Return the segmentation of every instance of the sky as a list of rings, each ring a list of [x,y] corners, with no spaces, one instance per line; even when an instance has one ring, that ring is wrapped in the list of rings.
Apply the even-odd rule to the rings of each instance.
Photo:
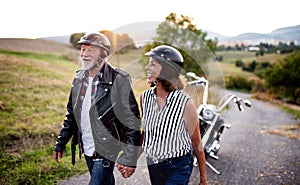
[[[36,38],[66,35],[78,32],[84,32],[106,30],[114,30],[118,28],[138,22],[145,22],[149,21],[162,22],[172,11],[178,15],[184,15],[193,18],[193,24],[197,25],[197,28],[221,34],[227,36],[235,36],[244,33],[252,32],[259,33],[269,33],[278,28],[300,25],[300,16],[299,12],[300,2],[299,0],[229,0],[149,0],[118,0],[48,0],[2,0],[0,4],[0,38]]]

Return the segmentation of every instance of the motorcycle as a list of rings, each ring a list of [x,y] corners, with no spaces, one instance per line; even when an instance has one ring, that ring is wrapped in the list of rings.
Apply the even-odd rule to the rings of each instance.
[[[221,134],[222,135],[225,128],[231,128],[231,124],[226,123],[223,116],[224,110],[226,106],[233,102],[238,106],[239,111],[244,112],[243,104],[247,106],[247,107],[251,107],[251,102],[248,100],[243,100],[235,94],[227,94],[222,97],[217,106],[213,104],[208,104],[207,102],[208,98],[209,82],[206,78],[202,77],[196,76],[196,74],[192,72],[188,72],[187,76],[195,79],[186,83],[189,85],[196,86],[200,86],[204,87],[204,90],[202,98],[202,103],[197,109],[199,119],[200,123],[200,130],[202,141],[203,148],[207,159],[208,157],[218,161],[219,158],[217,154],[220,149]],[[222,171],[217,170],[213,165],[206,161],[206,165],[213,170],[216,174],[222,175]],[[197,166],[197,161],[195,156],[194,159],[194,166]]]

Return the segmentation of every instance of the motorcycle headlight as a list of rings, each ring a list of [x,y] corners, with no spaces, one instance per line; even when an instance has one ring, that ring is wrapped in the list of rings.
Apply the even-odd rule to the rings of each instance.
[[[207,109],[203,111],[203,119],[206,120],[211,120],[214,116],[214,115],[212,111],[208,109]]]

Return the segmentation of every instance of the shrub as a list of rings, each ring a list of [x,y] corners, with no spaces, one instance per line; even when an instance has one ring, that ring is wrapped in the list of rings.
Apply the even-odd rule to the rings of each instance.
[[[300,104],[299,99],[300,99],[300,95],[299,91],[300,87],[299,83],[300,75],[300,50],[297,50],[290,54],[284,59],[279,61],[279,63],[270,68],[269,68],[265,71],[263,75],[267,85],[268,89],[276,95],[278,95],[285,99],[294,103]]]
[[[243,64],[242,60],[236,60],[235,62],[235,66],[238,67],[243,67],[244,66],[244,62]]]
[[[252,87],[252,85],[251,80],[249,80],[245,78],[238,76],[227,76],[229,77],[225,77],[225,79],[226,87],[230,89],[237,89],[247,91],[251,91]]]

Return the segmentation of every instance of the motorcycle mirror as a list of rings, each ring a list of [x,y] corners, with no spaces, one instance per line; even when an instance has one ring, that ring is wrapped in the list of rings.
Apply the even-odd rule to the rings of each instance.
[[[197,78],[196,74],[192,72],[187,72],[187,76],[195,78]]]
[[[247,107],[251,107],[252,105],[250,101],[248,100],[244,100],[244,103]]]

